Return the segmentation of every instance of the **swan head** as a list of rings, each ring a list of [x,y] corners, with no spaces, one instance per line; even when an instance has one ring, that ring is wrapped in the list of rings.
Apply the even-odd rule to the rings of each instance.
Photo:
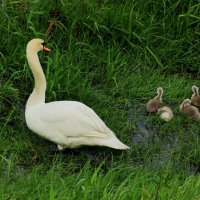
[[[38,52],[42,50],[46,51],[50,51],[51,50],[47,48],[49,47],[47,47],[45,42],[44,41],[44,40],[37,38],[36,39],[32,39],[32,40],[28,42],[27,46],[27,50],[29,50],[33,51]]]

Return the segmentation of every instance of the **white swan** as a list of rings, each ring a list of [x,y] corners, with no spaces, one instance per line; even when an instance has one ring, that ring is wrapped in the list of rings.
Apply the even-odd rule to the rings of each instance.
[[[65,148],[77,148],[84,145],[92,146],[96,145],[101,146],[107,146],[116,149],[128,149],[130,148],[118,140],[115,135],[105,124],[95,112],[90,108],[84,104],[80,102],[74,101],[58,101],[47,103],[45,103],[45,99],[46,81],[43,71],[38,58],[37,52],[43,50],[49,50],[42,39],[32,39],[27,45],[26,53],[28,62],[34,77],[35,82],[35,86],[32,93],[29,98],[26,105],[25,116],[27,125],[32,131],[41,136],[57,144],[59,150],[63,150]]]

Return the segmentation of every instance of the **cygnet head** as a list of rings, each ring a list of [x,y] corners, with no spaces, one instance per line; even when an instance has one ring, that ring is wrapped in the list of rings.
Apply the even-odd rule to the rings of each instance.
[[[36,39],[32,39],[32,40],[28,42],[27,46],[27,50],[31,51],[29,50],[37,52],[42,50],[46,51],[50,51],[50,49],[48,49],[45,42],[44,41],[44,40],[37,38]]]
[[[180,106],[180,110],[184,109],[186,106],[190,106],[191,104],[191,100],[189,99],[185,99]]]
[[[163,88],[162,87],[158,87],[157,89],[157,93],[161,93],[159,92],[163,93]]]
[[[192,86],[193,95],[197,96],[198,94],[199,96],[199,88],[195,85]]]
[[[162,87],[158,87],[157,90],[157,95],[158,93],[157,97],[154,98],[161,99],[162,99],[163,92],[163,88]]]

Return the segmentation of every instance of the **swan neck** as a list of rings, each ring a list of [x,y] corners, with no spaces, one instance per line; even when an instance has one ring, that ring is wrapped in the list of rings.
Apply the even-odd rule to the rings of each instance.
[[[46,81],[41,65],[36,51],[32,51],[28,49],[27,48],[27,53],[26,51],[28,63],[34,77],[35,86],[34,87],[33,91],[30,96],[27,102],[27,106],[35,105],[40,103],[44,103],[45,101],[46,82]]]

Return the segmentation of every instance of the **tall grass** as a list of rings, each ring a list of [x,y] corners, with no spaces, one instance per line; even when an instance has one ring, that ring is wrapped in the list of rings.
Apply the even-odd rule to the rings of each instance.
[[[96,1],[92,0],[80,1],[63,0],[57,1],[3,0],[3,5],[0,9],[0,32],[1,39],[0,50],[0,169],[0,193],[1,199],[166,199],[200,199],[199,167],[200,161],[199,136],[199,125],[180,115],[178,107],[182,100],[191,96],[191,86],[195,84],[200,85],[198,80],[200,58],[199,53],[199,12],[200,6],[199,2],[190,0],[158,1],[133,0],[127,1]],[[55,146],[31,132],[26,126],[24,118],[24,107],[34,85],[33,78],[26,61],[25,52],[26,45],[29,40],[36,37],[44,38],[52,50],[50,54],[38,53],[46,76],[47,84],[46,101],[63,100],[78,100],[93,108],[122,141],[130,146],[132,150],[125,152],[117,151],[106,148],[87,147],[76,150],[67,150],[63,153],[54,152]],[[164,90],[164,102],[172,107],[175,115],[174,119],[168,123],[162,122],[157,115],[146,115],[141,124],[146,125],[151,124],[155,129],[147,135],[138,129],[139,117],[147,100],[155,96],[157,86],[162,86]],[[54,9],[60,13],[49,35],[45,34]],[[126,119],[132,107],[136,107],[136,112],[131,115],[130,120]],[[134,139],[139,133],[142,139],[136,143]]]
[[[19,173],[8,177],[7,181],[0,183],[1,198],[4,199],[25,199],[96,199],[171,199],[198,199],[199,197],[200,181],[198,177],[192,176],[188,177],[184,175],[177,175],[170,172],[170,166],[159,172],[152,171],[140,166],[134,167],[122,165],[104,172],[105,163],[104,162],[94,168],[89,161],[81,168],[77,165],[70,163],[62,165],[59,160],[55,159],[53,164],[50,166],[43,165],[37,166],[30,172],[21,171],[19,166],[17,170]]]

